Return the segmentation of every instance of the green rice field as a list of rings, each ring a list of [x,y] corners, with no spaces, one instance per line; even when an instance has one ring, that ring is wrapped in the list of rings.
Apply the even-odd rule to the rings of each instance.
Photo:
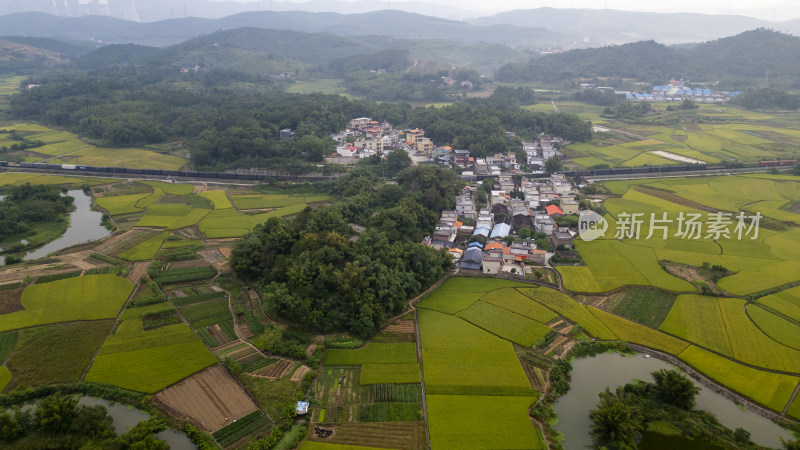
[[[23,291],[22,300],[23,310],[0,315],[0,331],[10,330],[33,326],[66,321],[103,319],[115,317],[133,289],[133,284],[127,279],[113,275],[87,275],[30,286]]]

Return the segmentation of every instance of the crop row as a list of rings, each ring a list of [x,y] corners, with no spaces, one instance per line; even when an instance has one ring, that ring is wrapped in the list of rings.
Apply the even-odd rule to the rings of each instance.
[[[242,370],[245,372],[254,372],[260,369],[268,366],[278,360],[271,358],[267,358],[260,355],[253,355],[242,361],[241,364]]]
[[[205,267],[177,269],[173,269],[159,272],[154,270],[151,274],[151,277],[163,284],[170,284],[204,280],[212,278],[217,274],[216,269],[210,266],[203,266]]]
[[[210,300],[219,298],[226,297],[226,292],[211,292],[210,293],[171,298],[171,301],[174,305],[179,307]]]
[[[419,420],[420,414],[420,407],[418,403],[375,403],[371,404],[362,404],[358,406],[358,420],[361,422],[381,422],[404,421],[414,421]]]
[[[226,426],[212,435],[217,442],[223,447],[227,447],[235,443],[244,438],[264,431],[268,428],[270,424],[267,418],[260,411],[256,411]]]
[[[421,400],[421,384],[377,384],[372,386],[372,397],[374,402],[416,402]]]
[[[231,316],[228,307],[228,303],[226,299],[221,299],[210,301],[180,308],[181,313],[189,322],[195,328],[199,328],[231,320]]]

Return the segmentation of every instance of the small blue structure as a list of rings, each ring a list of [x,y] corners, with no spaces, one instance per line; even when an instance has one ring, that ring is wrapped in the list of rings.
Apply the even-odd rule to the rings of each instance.
[[[309,402],[302,401],[298,401],[296,405],[296,411],[298,415],[304,415],[308,413],[309,406]]]
[[[496,224],[492,230],[490,238],[505,238],[510,234],[511,228],[510,224],[500,223],[501,224]]]
[[[488,238],[490,233],[489,229],[485,227],[480,227],[474,230],[472,237],[473,236],[480,235]]]

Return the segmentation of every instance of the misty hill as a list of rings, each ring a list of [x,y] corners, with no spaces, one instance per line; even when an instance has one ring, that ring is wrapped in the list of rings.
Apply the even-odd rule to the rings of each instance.
[[[592,49],[575,50],[559,54],[548,55],[525,63],[507,65],[498,70],[497,79],[503,81],[533,81],[556,82],[569,79],[598,77],[631,78],[656,84],[665,82],[672,78],[682,78],[697,82],[721,81],[724,86],[748,87],[764,79],[766,71],[770,71],[770,81],[789,87],[800,86],[800,60],[786,55],[800,55],[800,38],[764,29],[758,29],[730,37],[691,46],[669,47],[650,41]]]
[[[712,15],[688,13],[660,13],[625,11],[606,9],[573,9],[539,8],[537,9],[512,11],[473,20],[471,24],[484,26],[505,24],[522,27],[531,26],[538,27],[543,26],[575,40],[577,45],[586,44],[592,47],[604,45],[619,44],[645,40],[654,40],[667,45],[679,43],[700,42],[737,34],[744,31],[764,27],[795,34],[800,34],[800,19],[782,22],[767,21],[745,16],[731,15]]]
[[[380,36],[365,36],[359,37],[339,36],[328,33],[308,33],[250,28],[241,28],[213,33],[165,48],[156,48],[130,44],[105,46],[79,59],[79,67],[89,69],[121,64],[142,64],[174,68],[199,66],[209,69],[222,69],[270,75],[285,71],[297,71],[313,67],[325,71],[330,63],[337,62],[336,72],[342,72],[345,67],[363,69],[391,68],[400,62],[385,59],[388,54],[395,58],[401,54],[402,69],[411,66],[415,60],[475,68],[489,75],[504,63],[526,61],[527,54],[503,46],[488,44],[466,44],[449,41],[397,39]]]
[[[337,12],[343,14],[353,14],[370,12],[385,9],[386,3],[364,0],[359,1],[313,0],[301,3],[275,0],[264,0],[245,3],[236,1],[200,0],[108,0],[108,5],[104,6],[95,1],[88,1],[83,5],[77,0],[26,0],[22,3],[18,0],[0,0],[0,13],[39,12],[61,16],[102,15],[131,20],[135,17],[144,22],[150,22],[185,17],[218,18],[249,11],[267,10],[280,11]],[[416,1],[395,1],[390,4],[395,9],[404,11],[452,19],[474,18],[481,14],[456,7]]]
[[[11,75],[22,75],[34,73],[70,63],[76,58],[91,51],[96,46],[90,43],[74,43],[64,42],[52,39],[44,38],[13,36],[1,36],[0,41],[0,74]]]
[[[468,43],[490,43],[534,48],[541,47],[558,47],[566,41],[558,34],[537,27],[517,27],[501,25],[483,26],[392,10],[361,14],[313,13],[298,11],[276,12],[272,11],[250,12],[238,14],[219,19],[182,18],[150,23],[140,23],[103,16],[61,17],[40,13],[23,13],[0,16],[0,28],[6,34],[34,36],[83,41],[87,40],[108,43],[134,43],[144,45],[161,46],[179,43],[191,38],[217,31],[245,27],[299,31],[331,33],[339,35],[359,36],[372,34],[407,39],[443,39]]]

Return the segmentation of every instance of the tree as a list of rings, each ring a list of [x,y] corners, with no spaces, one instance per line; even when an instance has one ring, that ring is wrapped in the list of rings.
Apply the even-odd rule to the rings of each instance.
[[[63,398],[60,393],[56,393],[42,400],[36,410],[36,414],[41,430],[50,434],[62,434],[69,431],[77,415],[76,407],[77,405],[77,399],[69,396]]]
[[[665,403],[673,405],[683,409],[689,410],[693,408],[695,404],[695,397],[701,390],[693,384],[693,382],[684,375],[675,370],[662,369],[651,374],[655,381],[655,390],[657,398]]]
[[[523,239],[527,239],[531,237],[532,233],[531,229],[526,227],[521,227],[518,232],[519,236]]]
[[[744,444],[749,443],[751,434],[746,430],[740,427],[734,430],[734,439],[737,443]]]
[[[391,176],[395,175],[401,171],[411,166],[412,161],[407,152],[403,150],[397,150],[390,153],[386,158],[387,174]]]
[[[793,175],[800,176],[800,162],[796,163],[792,171]]]
[[[622,388],[618,387],[616,392],[611,392],[609,388],[599,394],[600,401],[596,409],[591,410],[589,415],[593,423],[591,432],[597,445],[606,447],[610,449],[635,449],[637,436],[644,428],[636,408],[628,403],[626,394]]]
[[[563,171],[564,166],[562,162],[559,158],[554,156],[548,159],[545,163],[545,171],[549,173],[554,173]]]

